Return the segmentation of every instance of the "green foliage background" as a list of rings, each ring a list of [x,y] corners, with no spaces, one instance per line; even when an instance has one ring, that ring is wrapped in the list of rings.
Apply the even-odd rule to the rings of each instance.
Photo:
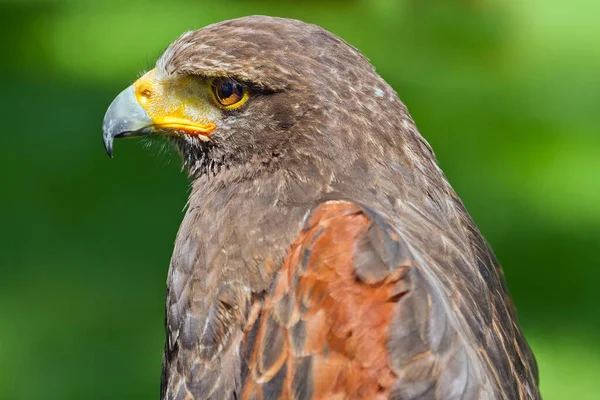
[[[0,399],[157,399],[163,338],[164,282],[175,235],[189,188],[175,156],[159,155],[134,141],[117,142],[115,161],[106,158],[101,141],[101,120],[111,99],[144,69],[149,69],[162,50],[183,31],[251,13],[293,17],[322,25],[361,49],[406,102],[422,133],[435,148],[440,163],[503,264],[526,333],[540,364],[542,393],[546,399],[597,399],[600,387],[600,303],[598,299],[600,232],[600,23],[600,3],[595,0],[474,0],[240,1],[19,1],[0,0],[0,33],[3,45],[0,66],[0,107],[2,119],[0,222]]]

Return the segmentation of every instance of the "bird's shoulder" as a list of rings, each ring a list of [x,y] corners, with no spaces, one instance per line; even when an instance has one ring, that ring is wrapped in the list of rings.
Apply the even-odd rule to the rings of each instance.
[[[328,201],[318,205],[307,217],[269,293],[262,299],[254,318],[250,318],[246,328],[245,347],[247,374],[244,378],[243,398],[292,398],[401,398],[405,399],[438,398],[491,398],[492,386],[479,356],[458,329],[442,293],[428,278],[427,266],[397,228],[372,209],[349,201]]]

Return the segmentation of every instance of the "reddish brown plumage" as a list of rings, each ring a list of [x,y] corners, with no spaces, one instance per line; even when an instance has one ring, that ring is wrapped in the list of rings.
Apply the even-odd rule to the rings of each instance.
[[[386,347],[387,333],[395,303],[404,292],[397,293],[396,283],[406,274],[404,269],[376,284],[369,284],[358,280],[354,270],[353,256],[357,242],[368,230],[371,221],[358,206],[348,202],[328,202],[319,207],[311,216],[292,248],[281,270],[272,294],[265,299],[262,314],[258,322],[260,326],[251,359],[250,376],[243,392],[243,399],[251,399],[255,393],[262,399],[261,386],[272,379],[285,363],[286,375],[282,384],[280,399],[294,398],[292,385],[296,361],[303,357],[311,357],[311,375],[303,378],[308,380],[313,389],[312,399],[339,398],[373,399],[386,398],[396,377],[389,367]],[[272,344],[265,342],[265,326],[271,318],[278,320],[278,307],[289,308],[283,312],[290,314],[287,321],[280,321],[285,343],[276,362],[270,370],[260,372],[259,361],[262,351],[269,351]],[[306,336],[302,347],[294,349],[294,326],[300,322],[306,324]],[[290,304],[281,306],[282,301]]]

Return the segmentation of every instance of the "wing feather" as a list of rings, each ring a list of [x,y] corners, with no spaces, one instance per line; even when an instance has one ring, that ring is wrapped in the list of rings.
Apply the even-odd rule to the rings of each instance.
[[[448,315],[449,310],[440,292],[427,280],[408,243],[382,218],[374,212],[349,202],[329,201],[319,206],[307,219],[264,303],[260,316],[255,323],[259,326],[255,344],[248,364],[250,369],[242,393],[242,399],[451,399],[494,398],[484,396],[491,388],[478,355],[469,348]]]

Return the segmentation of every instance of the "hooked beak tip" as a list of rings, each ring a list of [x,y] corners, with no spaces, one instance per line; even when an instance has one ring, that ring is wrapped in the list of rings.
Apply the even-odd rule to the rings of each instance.
[[[112,159],[113,159],[113,138],[111,137],[105,137],[103,141],[104,143],[105,150],[108,156]]]
[[[152,125],[152,120],[138,102],[134,91],[133,86],[129,86],[115,98],[109,107],[105,115],[103,122],[103,140],[105,149],[109,157],[113,159],[113,142],[115,138],[145,135],[151,133],[151,130],[146,128]]]

